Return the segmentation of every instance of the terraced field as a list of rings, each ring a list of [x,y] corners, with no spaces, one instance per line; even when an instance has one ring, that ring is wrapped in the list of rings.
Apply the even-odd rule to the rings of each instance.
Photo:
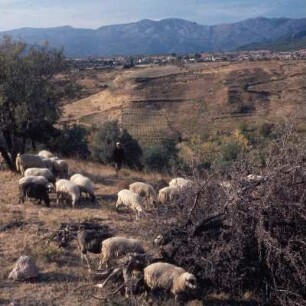
[[[78,122],[98,125],[108,119],[117,119],[128,128],[132,127],[126,121],[122,122],[123,114],[133,112],[133,122],[144,131],[144,135],[134,134],[138,139],[146,138],[145,131],[154,129],[162,121],[169,133],[179,131],[186,136],[201,132],[205,125],[205,132],[216,128],[225,130],[243,122],[262,122],[279,120],[284,117],[295,116],[302,122],[305,117],[306,81],[306,61],[295,60],[297,61],[266,61],[231,63],[205,63],[189,65],[182,67],[170,66],[138,68],[99,73],[95,78],[102,78],[107,85],[103,90],[84,99],[66,105],[64,110],[63,121]],[[167,114],[167,121],[163,119],[163,114]],[[162,117],[157,120],[159,111]],[[159,133],[164,134],[164,128]]]

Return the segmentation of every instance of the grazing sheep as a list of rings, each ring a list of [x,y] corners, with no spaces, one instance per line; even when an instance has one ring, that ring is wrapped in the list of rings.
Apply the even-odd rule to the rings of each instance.
[[[30,176],[43,176],[50,182],[54,184],[56,180],[52,172],[47,168],[28,168],[24,173],[24,175],[25,177]]]
[[[74,183],[68,180],[64,179],[61,179],[57,181],[55,185],[57,198],[57,204],[59,204],[59,200],[61,196],[61,198],[67,198],[68,197],[71,202],[72,206],[75,207],[79,200],[80,196],[80,190],[78,186]]]
[[[196,277],[192,274],[185,271],[184,269],[168,263],[161,262],[157,262],[147,266],[144,270],[144,281],[147,286],[151,289],[153,294],[155,290],[160,289],[166,290],[171,292],[175,297],[175,300],[177,300],[178,296],[187,292],[191,289],[196,289]]]
[[[47,168],[51,171],[53,172],[54,170],[54,163],[51,159],[43,157],[42,158],[45,164],[45,168]]]
[[[50,183],[44,176],[28,176],[21,178],[19,181],[19,187],[30,183],[34,183],[43,185],[47,187],[49,192],[53,191],[54,189],[54,184]]]
[[[21,178],[19,181],[19,186],[23,186],[30,183],[34,183],[43,185],[48,186],[49,186],[49,181],[43,176],[28,176]]]
[[[85,194],[89,194],[91,201],[93,202],[95,201],[94,186],[92,182],[89,178],[84,176],[80,174],[74,174],[70,179],[70,181],[76,184],[79,188],[80,189],[80,193],[84,192]]]
[[[176,187],[165,187],[159,190],[158,198],[158,201],[163,204],[164,204],[170,201],[174,200],[175,197],[179,195],[180,191],[180,188]]]
[[[50,159],[53,160],[53,165],[54,173],[60,178],[67,178],[68,176],[68,165],[67,161],[63,160],[61,160],[56,158],[54,159]]]
[[[78,249],[79,249],[81,253],[81,258],[83,262],[84,257],[86,261],[89,268],[90,268],[90,265],[89,260],[87,256],[87,252],[90,252],[96,254],[100,254],[101,252],[103,239],[104,240],[108,238],[112,236],[111,235],[106,229],[105,231],[99,230],[79,230],[77,234],[77,239]]]
[[[187,188],[187,186],[191,186],[193,183],[193,181],[179,177],[177,178],[175,178],[170,181],[169,184],[170,187],[177,187],[182,188],[186,186]]]
[[[54,155],[54,154],[47,150],[41,150],[38,154],[38,156],[40,156],[44,158],[48,158],[48,159],[55,156]]]
[[[17,280],[24,280],[37,278],[39,275],[39,271],[33,259],[27,255],[23,255],[18,258],[18,259],[13,270],[9,274],[8,278],[16,281]]]
[[[142,198],[137,194],[129,190],[125,189],[124,189],[118,192],[118,198],[116,204],[116,209],[118,209],[118,207],[122,205],[127,207],[131,209],[132,211],[136,212],[136,219],[141,216],[144,212],[143,203]]]
[[[28,154],[21,154],[23,155],[18,154],[16,158],[16,170],[20,172],[23,176],[25,171],[28,168],[34,168],[32,167],[41,168],[45,168],[45,164],[43,160],[40,156]]]
[[[140,182],[135,182],[129,185],[129,190],[133,192],[138,194],[139,196],[144,197],[144,198],[146,201],[150,201],[151,204],[155,204],[156,200],[156,193],[152,185],[146,183]]]
[[[101,258],[99,266],[100,268],[105,264],[107,268],[109,263],[109,262],[112,258],[119,257],[125,255],[129,253],[137,253],[144,254],[145,252],[144,248],[139,240],[129,238],[121,237],[116,236],[116,237],[109,238],[103,241],[102,244],[101,254]]]
[[[43,200],[48,208],[50,205],[50,201],[48,193],[48,189],[45,185],[34,183],[30,183],[23,185],[19,185],[19,203],[24,203],[25,197],[37,199],[39,200],[39,205]]]

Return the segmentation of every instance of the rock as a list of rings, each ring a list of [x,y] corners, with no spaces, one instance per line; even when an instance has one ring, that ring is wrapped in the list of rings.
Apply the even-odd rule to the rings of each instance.
[[[17,280],[25,280],[30,279],[37,278],[39,274],[39,271],[33,259],[27,255],[23,255],[18,258],[14,268],[9,275],[8,278],[16,281]]]

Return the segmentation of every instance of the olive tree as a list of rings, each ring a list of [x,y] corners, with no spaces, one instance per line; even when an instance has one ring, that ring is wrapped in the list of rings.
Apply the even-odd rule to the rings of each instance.
[[[46,45],[42,47],[30,47],[25,43],[18,41],[14,41],[9,37],[5,37],[0,44],[0,143],[0,150],[10,169],[15,170],[14,161],[18,152],[23,153],[25,149],[27,141],[31,140],[34,146],[35,141],[45,141],[55,130],[53,126],[59,118],[61,111],[60,102],[64,92],[60,86],[57,86],[60,81],[59,75],[65,68],[65,62],[62,50],[51,49]]]

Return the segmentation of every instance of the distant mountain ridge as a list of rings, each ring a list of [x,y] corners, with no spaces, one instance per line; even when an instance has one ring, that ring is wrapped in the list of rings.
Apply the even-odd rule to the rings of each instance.
[[[63,47],[67,56],[81,57],[88,56],[121,55],[153,54],[184,53],[208,51],[232,51],[244,46],[260,43],[264,43],[268,44],[284,37],[291,37],[300,32],[306,30],[306,18],[299,19],[279,18],[267,18],[260,17],[229,24],[222,24],[210,26],[202,25],[181,19],[171,18],[158,21],[154,21],[145,19],[134,23],[103,26],[95,30],[91,29],[81,29],[67,26],[52,28],[23,28],[4,32],[0,32],[0,36],[7,35],[11,36],[15,39],[20,39],[30,44],[37,45],[41,44],[47,40],[52,47]]]
[[[270,41],[258,42],[254,43],[244,46],[240,47],[239,50],[258,50],[267,49],[273,51],[289,51],[293,50],[306,49],[306,29],[305,29],[292,34],[283,36],[275,40]]]

